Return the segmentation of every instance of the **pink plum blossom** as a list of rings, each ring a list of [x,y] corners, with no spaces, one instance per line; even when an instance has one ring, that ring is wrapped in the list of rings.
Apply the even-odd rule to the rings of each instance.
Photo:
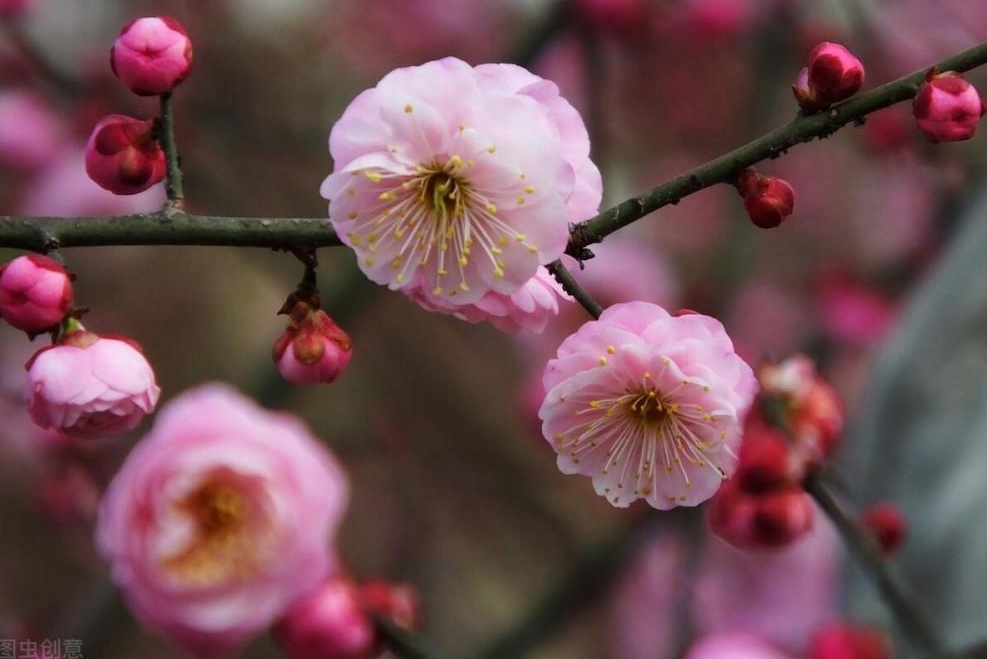
[[[134,614],[147,626],[161,632],[201,657],[225,657],[284,613],[288,607],[330,574],[334,566],[329,544],[345,509],[348,488],[345,476],[333,455],[302,423],[292,417],[263,410],[226,385],[212,384],[193,389],[172,401],[161,412],[153,429],[133,450],[109,486],[99,511],[96,533],[98,549],[112,567],[112,576]]]
[[[91,438],[123,433],[133,429],[154,409],[160,392],[153,371],[136,343],[128,339],[105,337],[80,329],[64,334],[57,344],[39,350],[28,363],[26,394],[31,418],[42,428],[57,430],[76,437]]]
[[[973,136],[981,118],[987,110],[977,90],[960,73],[948,71],[944,73],[930,75],[919,89],[913,101],[913,114],[920,129],[929,141],[935,143],[967,140]]]
[[[191,69],[193,57],[192,45],[186,30],[176,19],[169,17],[146,17],[133,20],[122,28],[111,50],[110,61],[112,70],[131,91],[141,96],[158,95],[168,92],[185,79]]]
[[[787,655],[774,648],[768,642],[751,634],[740,632],[713,635],[703,637],[693,643],[685,655],[685,659],[787,659]]]
[[[573,107],[560,96],[555,85],[511,64],[487,64],[474,67],[452,57],[396,70],[356,97],[330,132],[329,144],[335,167],[320,189],[329,203],[329,217],[341,239],[357,253],[359,266],[370,279],[406,294],[430,307],[456,308],[478,303],[489,291],[509,297],[536,275],[539,267],[559,257],[566,247],[569,223],[591,218],[598,208],[602,191],[599,171],[589,158],[589,141],[583,122]]]
[[[524,329],[535,334],[543,331],[550,319],[558,315],[560,310],[560,302],[571,303],[572,299],[563,289],[545,267],[540,266],[536,274],[510,295],[489,291],[475,303],[451,308],[433,305],[424,297],[414,297],[422,307],[436,312],[450,314],[462,320],[472,323],[487,321],[501,331],[512,335]]]
[[[640,497],[657,509],[696,505],[710,498],[736,467],[742,420],[758,387],[751,368],[734,352],[732,343],[718,320],[696,313],[674,316],[655,304],[640,302],[612,305],[598,320],[588,322],[560,345],[557,358],[549,361],[542,380],[548,393],[539,413],[543,434],[556,450],[560,471],[592,476],[595,491],[616,506],[624,507]]]
[[[16,258],[0,267],[0,316],[12,326],[32,334],[38,334],[54,328],[60,323],[72,306],[73,292],[70,277],[61,264],[49,257],[37,254],[30,254]]]

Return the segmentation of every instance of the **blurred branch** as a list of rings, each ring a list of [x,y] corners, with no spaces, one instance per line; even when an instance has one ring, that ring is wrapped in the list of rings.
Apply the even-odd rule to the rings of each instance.
[[[797,144],[827,137],[850,123],[861,124],[868,114],[914,97],[929,68],[963,72],[987,63],[987,41],[935,64],[856,96],[825,111],[809,115],[800,114],[792,121],[743,146],[680,175],[635,198],[629,199],[572,228],[567,254],[577,256],[584,247],[602,241],[604,237],[662,207],[679,202],[682,198],[718,183],[732,183],[743,170],[763,160],[777,158]]]
[[[900,578],[885,559],[876,542],[845,510],[818,474],[813,474],[804,479],[803,486],[833,522],[851,552],[873,578],[883,598],[891,609],[901,629],[926,651],[936,657],[952,655],[942,651],[943,645],[933,630],[931,625]]]
[[[412,633],[379,617],[374,616],[374,622],[377,633],[391,652],[401,659],[442,659],[442,655],[426,644],[420,635]]]
[[[547,268],[554,278],[555,278],[565,291],[579,302],[594,319],[598,319],[603,311],[603,307],[592,298],[587,291],[582,288],[560,260],[556,260],[549,264]]]

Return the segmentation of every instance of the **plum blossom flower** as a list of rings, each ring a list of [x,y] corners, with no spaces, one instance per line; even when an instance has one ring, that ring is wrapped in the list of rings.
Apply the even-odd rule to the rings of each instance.
[[[124,338],[99,336],[80,327],[68,332],[56,344],[39,350],[28,363],[26,394],[30,414],[35,423],[43,428],[57,430],[76,437],[91,438],[124,433],[133,429],[154,409],[160,393],[153,370],[135,342]]]
[[[561,344],[557,358],[549,361],[542,380],[548,393],[539,413],[544,436],[556,449],[560,471],[592,476],[596,492],[621,508],[641,497],[658,510],[699,503],[708,499],[735,469],[743,416],[751,404],[757,385],[752,370],[737,354],[719,321],[696,313],[674,316],[653,303],[633,302],[611,306],[598,320],[588,322]]]
[[[538,268],[561,256],[568,238],[568,224],[590,218],[598,208],[602,190],[599,170],[590,160],[588,134],[576,110],[560,96],[555,85],[511,64],[487,64],[474,67],[452,57],[396,70],[356,97],[330,132],[329,147],[336,167],[320,188],[329,203],[329,217],[341,239],[357,253],[359,266],[371,280],[401,291],[432,309],[443,307],[452,310],[480,302],[489,291],[509,297],[536,275]]]
[[[264,411],[230,388],[215,383],[192,390],[172,401],[161,413],[153,430],[137,445],[111,483],[99,510],[96,533],[98,548],[112,568],[112,576],[137,618],[202,657],[226,657],[250,636],[269,625],[295,601],[332,573],[334,564],[328,544],[343,515],[348,489],[345,475],[332,454],[300,422],[289,416]]]

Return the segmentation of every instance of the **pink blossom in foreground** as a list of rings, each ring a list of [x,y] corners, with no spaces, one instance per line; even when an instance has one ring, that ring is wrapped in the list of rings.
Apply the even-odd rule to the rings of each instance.
[[[563,472],[591,475],[596,492],[616,506],[624,507],[640,497],[659,510],[708,500],[736,467],[742,420],[758,387],[750,368],[737,354],[719,321],[700,314],[673,316],[653,303],[635,302],[613,305],[598,320],[588,322],[560,345],[557,358],[549,361],[542,380],[548,393],[539,413],[543,434],[558,453],[558,466]]]
[[[333,128],[328,141],[335,168],[320,189],[329,203],[329,217],[340,238],[357,253],[359,266],[369,278],[433,307],[455,308],[480,302],[489,291],[509,297],[536,275],[539,267],[559,257],[566,246],[569,224],[595,215],[601,196],[601,177],[589,156],[589,137],[578,113],[560,96],[555,85],[511,64],[489,64],[473,67],[454,57],[396,70],[356,97]]]
[[[153,121],[144,121],[123,115],[111,114],[99,121],[91,133],[86,149],[85,162],[86,172],[93,181],[108,191],[121,195],[128,195],[142,192],[163,179],[166,172],[166,162],[164,153],[154,135]]]
[[[113,71],[127,87],[136,94],[146,96],[163,94],[170,91],[186,78],[191,69],[193,57],[192,45],[186,30],[176,19],[169,17],[145,17],[133,20],[122,28],[111,50],[110,61]]]
[[[935,143],[967,140],[972,137],[981,118],[987,110],[977,90],[957,72],[950,71],[943,73],[930,75],[918,91],[913,100],[913,114],[920,129],[929,141]]]
[[[39,350],[28,363],[26,395],[31,418],[42,428],[57,430],[76,437],[91,438],[119,434],[133,429],[154,409],[160,393],[153,371],[137,344],[128,339],[105,337],[80,329],[64,334],[57,344]]]
[[[560,302],[571,303],[572,299],[562,288],[545,267],[540,266],[536,274],[509,296],[491,290],[475,303],[454,307],[434,306],[425,297],[413,297],[422,307],[435,312],[450,314],[462,320],[472,323],[488,321],[500,331],[511,334],[524,330],[534,333],[539,333],[543,331],[550,319],[558,315],[560,310]]]
[[[750,634],[741,632],[733,632],[702,637],[691,646],[686,653],[685,659],[788,659],[786,655],[777,650],[764,640]]]
[[[35,254],[18,257],[0,267],[0,317],[14,327],[33,335],[53,329],[61,322],[73,304],[73,292],[70,277],[61,264],[49,257]]]
[[[836,43],[822,42],[813,48],[810,53],[808,66],[801,70],[795,84],[792,85],[793,92],[803,110],[812,111],[824,109],[851,96],[859,90],[864,81],[864,66],[846,47]]]
[[[194,389],[171,401],[161,412],[152,431],[137,445],[111,483],[100,508],[96,532],[98,549],[112,567],[112,576],[134,614],[148,626],[202,657],[225,657],[284,613],[286,608],[328,576],[334,567],[329,544],[344,512],[348,490],[345,475],[329,450],[292,416],[265,411],[229,387],[213,384]]]

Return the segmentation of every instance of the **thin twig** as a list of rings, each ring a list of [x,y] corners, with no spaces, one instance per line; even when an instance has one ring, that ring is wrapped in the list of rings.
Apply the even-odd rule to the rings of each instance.
[[[170,217],[183,211],[184,205],[183,177],[175,135],[172,96],[171,92],[166,92],[160,96],[160,106],[161,112],[159,128],[159,140],[165,153],[166,163],[166,189],[167,201],[165,214]]]
[[[598,319],[603,311],[603,307],[592,298],[578,283],[559,259],[546,266],[548,270],[563,288],[566,292],[579,302],[594,319]]]
[[[834,523],[850,550],[873,578],[883,598],[891,609],[901,629],[928,653],[939,656],[944,646],[902,580],[885,559],[873,537],[861,528],[858,524],[845,510],[817,473],[806,478],[803,484],[806,491],[812,496],[827,515]]]
[[[402,659],[442,659],[442,655],[423,639],[420,634],[410,632],[376,615],[374,621],[376,630],[381,639],[386,643],[388,649],[394,654]]]

